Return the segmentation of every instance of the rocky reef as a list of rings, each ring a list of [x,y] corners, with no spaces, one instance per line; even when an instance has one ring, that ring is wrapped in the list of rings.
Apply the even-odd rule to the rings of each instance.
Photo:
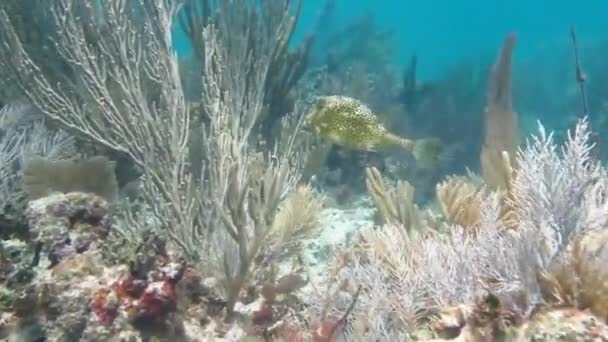
[[[132,254],[120,257],[114,255],[118,249],[108,251],[109,244],[119,243],[111,233],[115,223],[111,206],[105,199],[93,194],[75,192],[62,194],[58,193],[29,202],[25,214],[30,231],[30,241],[11,239],[2,241],[0,304],[2,308],[0,327],[0,337],[9,341],[77,341],[145,341],[154,336],[174,340],[192,341],[233,340],[247,335],[270,336],[283,329],[280,319],[304,301],[291,293],[306,284],[306,280],[296,275],[287,274],[276,281],[247,289],[242,292],[236,310],[239,314],[236,323],[226,324],[223,319],[226,302],[221,295],[219,281],[168,249],[165,241],[152,233],[142,240],[140,245],[127,248]],[[322,253],[328,248],[327,242],[310,241],[312,247],[307,257],[312,267],[320,267],[318,261],[328,257]],[[326,218],[339,225],[336,214],[327,213]],[[343,238],[339,235],[332,239],[339,243]],[[350,222],[342,220],[342,227]]]
[[[184,265],[159,249],[145,265],[108,265],[99,246],[104,244],[112,226],[111,209],[105,200],[93,194],[77,193],[67,193],[48,196],[30,202],[25,213],[31,232],[31,240],[16,246],[19,242],[12,240],[3,241],[3,299],[2,336],[10,341],[50,340],[54,341],[97,340],[133,340],[128,336],[140,336],[134,333],[139,326],[142,331],[157,329],[165,323],[176,336],[184,333],[173,320],[177,305],[176,289],[186,270]]]

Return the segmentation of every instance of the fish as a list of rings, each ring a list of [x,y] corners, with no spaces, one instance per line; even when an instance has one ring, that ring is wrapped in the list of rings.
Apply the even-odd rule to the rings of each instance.
[[[332,95],[317,97],[312,110],[306,115],[305,124],[321,136],[339,146],[354,150],[374,152],[394,146],[399,147],[412,153],[417,161],[422,165],[430,166],[436,163],[442,151],[442,143],[438,138],[410,139],[394,134],[387,129],[369,107],[359,100],[348,96]]]

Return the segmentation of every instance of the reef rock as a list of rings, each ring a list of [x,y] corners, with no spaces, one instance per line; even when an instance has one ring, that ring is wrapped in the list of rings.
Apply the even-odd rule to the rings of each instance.
[[[25,213],[26,218],[30,227],[30,232],[35,240],[40,244],[43,253],[47,253],[51,265],[55,265],[64,258],[70,255],[82,253],[100,240],[106,237],[110,230],[112,222],[107,201],[97,195],[76,192],[75,193],[57,194],[35,200],[29,203]]]

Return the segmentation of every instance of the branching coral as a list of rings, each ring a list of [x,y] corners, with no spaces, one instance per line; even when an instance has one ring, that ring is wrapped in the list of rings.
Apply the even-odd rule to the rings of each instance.
[[[249,282],[254,261],[267,245],[272,245],[272,223],[281,202],[297,183],[299,175],[295,166],[306,157],[295,150],[293,137],[279,151],[278,147],[270,151],[255,152],[250,144],[253,128],[263,109],[263,89],[253,86],[264,82],[271,59],[266,57],[253,64],[249,64],[249,48],[241,40],[243,36],[253,36],[258,33],[249,30],[265,30],[264,27],[241,28],[246,32],[230,31],[232,34],[222,34],[216,27],[212,26],[204,30],[207,47],[204,82],[206,91],[203,95],[205,110],[210,120],[209,126],[204,132],[203,147],[206,167],[203,182],[207,186],[202,189],[203,199],[201,205],[203,213],[212,213],[205,218],[209,232],[197,232],[196,244],[187,247],[191,253],[200,255],[200,245],[209,240],[208,234],[218,243],[205,252],[221,265],[227,292],[227,309],[230,315],[241,289]],[[272,55],[274,41],[270,39],[261,42],[260,50]],[[232,16],[245,15],[241,8],[233,8]],[[185,235],[178,240],[187,242],[190,232],[186,230],[179,233]],[[285,23],[278,23],[276,28],[280,36]],[[228,30],[230,15],[220,27]],[[234,90],[229,97],[223,96],[226,88]],[[296,230],[305,226],[291,226]],[[283,20],[288,21],[289,17],[284,15]]]
[[[306,185],[300,185],[296,189],[281,205],[273,220],[270,234],[272,242],[276,243],[283,253],[287,252],[302,241],[317,234],[321,227],[320,217],[320,213],[323,209],[324,205],[323,197],[316,195],[312,189]]]
[[[291,0],[264,2],[259,9],[257,1],[226,1],[221,13],[194,34],[204,46],[202,62],[203,85],[200,106],[187,105],[177,57],[173,49],[172,28],[180,5],[173,0],[95,2],[84,5],[78,0],[59,0],[50,6],[51,18],[59,30],[53,45],[56,54],[70,74],[72,82],[56,83],[40,68],[31,51],[16,31],[15,23],[0,4],[0,68],[11,73],[29,101],[58,126],[108,149],[125,154],[144,171],[142,185],[145,208],[155,220],[129,221],[139,227],[131,231],[145,231],[150,221],[155,222],[162,233],[193,262],[204,262],[224,280],[227,312],[231,315],[240,291],[250,281],[253,262],[271,240],[272,224],[282,201],[294,187],[299,177],[298,167],[306,157],[294,147],[294,138],[285,145],[264,151],[257,150],[263,144],[255,142],[255,128],[262,116],[265,104],[265,88],[258,86],[269,82],[276,59],[283,56],[295,24],[290,12]],[[194,161],[189,145],[192,134],[201,136],[200,160]],[[289,236],[299,236],[303,228],[292,224]],[[205,113],[204,126],[196,119],[195,109]],[[285,70],[285,77],[297,76]],[[265,15],[258,18],[258,9]]]
[[[257,6],[256,1],[246,0],[215,1],[203,0],[186,0],[179,12],[179,23],[189,39],[195,54],[202,64],[206,63],[208,57],[207,44],[201,33],[206,26],[213,23],[225,23],[233,27],[235,20],[247,20],[243,27],[248,27],[251,33],[256,32],[250,38],[259,42],[263,41],[274,35],[273,47],[269,51],[260,45],[246,43],[249,49],[253,60],[261,60],[269,57],[268,69],[264,71],[264,85],[261,89],[264,95],[264,104],[267,108],[266,116],[260,120],[267,138],[273,123],[292,111],[294,99],[292,91],[305,72],[315,35],[310,35],[294,49],[290,51],[290,44],[300,16],[302,0],[265,1],[260,6],[260,10],[251,10],[253,6]],[[221,18],[233,11],[229,8],[238,8],[248,11],[247,19],[239,18],[233,18],[225,21]],[[270,30],[256,30],[255,26],[269,25]],[[281,35],[276,35],[275,29],[281,30]],[[290,13],[293,9],[295,13],[292,18]],[[225,26],[221,31],[228,31]],[[287,21],[283,20],[288,17]]]
[[[498,191],[502,203],[501,208],[501,218],[505,228],[511,227],[514,219],[511,206],[513,194],[512,189],[512,184],[516,169],[514,159],[518,143],[518,132],[517,115],[512,108],[511,81],[512,57],[516,36],[512,34],[507,37],[491,72],[487,88],[484,116],[485,129],[484,134],[484,142],[480,154],[483,185],[475,185],[471,179],[460,177],[451,177],[438,185],[436,195],[444,215],[451,223],[455,223],[465,227],[475,227],[479,221],[481,213],[481,207],[489,190]]]
[[[604,229],[606,217],[598,214],[597,207],[603,205],[604,197],[589,191],[595,183],[604,179],[605,171],[599,162],[591,159],[591,144],[587,121],[583,120],[579,123],[566,142],[561,157],[551,135],[547,133],[541,125],[539,134],[520,154],[518,160],[519,170],[513,182],[513,205],[517,213],[516,218],[521,230],[542,230],[548,237],[546,243],[552,253],[544,256],[544,260],[552,258],[561,252],[567,242],[581,229]],[[597,203],[589,202],[589,196],[594,194]]]

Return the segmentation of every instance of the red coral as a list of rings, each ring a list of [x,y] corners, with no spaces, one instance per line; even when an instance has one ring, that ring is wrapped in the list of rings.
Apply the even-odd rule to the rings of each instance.
[[[154,279],[154,275],[158,276],[157,281],[149,281],[137,279],[130,275],[122,278],[113,283],[109,288],[102,289],[95,294],[91,304],[92,309],[98,319],[105,324],[111,324],[118,315],[118,310],[121,306],[125,310],[130,318],[134,320],[160,320],[164,319],[166,314],[175,311],[177,304],[176,285],[183,274],[182,269],[178,264],[170,264],[154,274],[149,274],[150,278]],[[115,296],[115,300],[111,303],[107,302],[110,295]]]
[[[142,295],[147,285],[145,281],[136,279],[129,275],[126,277],[117,281],[112,285],[112,288],[116,293],[120,300],[132,298],[130,299],[136,299]]]
[[[176,306],[176,298],[175,283],[172,281],[164,281],[160,282],[155,282],[148,285],[136,304],[134,308],[135,309],[137,318],[147,317],[152,319],[157,318],[165,313],[175,310]]]
[[[91,308],[97,319],[102,323],[106,325],[111,324],[118,315],[118,304],[108,302],[108,297],[113,292],[109,289],[101,289],[95,294],[91,303]]]

